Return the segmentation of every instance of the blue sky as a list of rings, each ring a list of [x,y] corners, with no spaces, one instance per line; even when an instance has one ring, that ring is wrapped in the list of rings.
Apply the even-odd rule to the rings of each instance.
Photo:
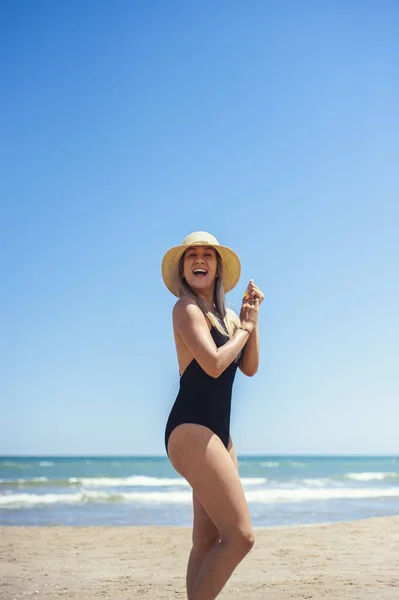
[[[252,277],[266,294],[260,315],[261,367],[255,378],[237,376],[233,402],[232,435],[239,454],[398,454],[399,390],[399,78],[398,4],[393,1],[308,2],[284,1],[220,2],[32,1],[1,3],[0,190],[0,277],[0,454],[164,454],[164,425],[178,389],[178,373],[170,319],[174,300],[161,281],[160,264],[164,252],[194,230],[206,230],[237,251],[242,261],[242,278],[228,300],[237,311],[248,280]]]

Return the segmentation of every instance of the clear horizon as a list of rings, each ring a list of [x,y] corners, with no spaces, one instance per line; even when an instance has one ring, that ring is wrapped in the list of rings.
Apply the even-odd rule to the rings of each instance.
[[[20,455],[18,454],[13,455],[0,455],[0,459],[19,458],[108,458],[112,457],[123,458],[163,458],[168,459],[167,455],[159,454],[102,454],[90,454],[68,455],[46,454],[37,455],[33,454]],[[399,454],[275,454],[271,453],[261,454],[250,454],[242,453],[237,456],[243,458],[248,457],[252,458],[261,457],[278,457],[282,458],[286,457],[321,458],[388,458],[394,459],[399,458]]]

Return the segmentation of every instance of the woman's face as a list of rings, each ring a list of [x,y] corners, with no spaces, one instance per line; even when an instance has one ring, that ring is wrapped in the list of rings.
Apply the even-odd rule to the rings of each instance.
[[[192,289],[198,292],[213,288],[216,276],[217,268],[217,261],[216,252],[214,248],[207,246],[194,246],[188,248],[184,254],[183,267],[183,274],[187,282]]]

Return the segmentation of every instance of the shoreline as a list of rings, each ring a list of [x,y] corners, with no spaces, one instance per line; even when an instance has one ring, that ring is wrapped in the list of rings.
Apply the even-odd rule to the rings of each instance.
[[[32,529],[36,530],[43,529],[53,529],[57,528],[64,529],[91,529],[95,530],[102,529],[132,529],[136,528],[141,529],[149,529],[182,530],[191,531],[192,525],[163,525],[159,524],[155,525],[115,524],[99,525],[68,525],[61,523],[38,525],[14,525],[0,524],[0,531],[11,529]],[[399,518],[399,512],[389,515],[373,516],[356,519],[341,520],[333,521],[325,521],[313,523],[305,523],[286,525],[252,526],[255,532],[282,530],[290,530],[294,529],[326,527],[327,526],[342,525],[365,522],[372,520],[387,519],[391,519]]]
[[[0,526],[0,598],[7,600],[19,600],[30,596],[44,600],[59,598],[71,600],[129,600],[136,598],[147,600],[179,598],[185,599],[185,571],[188,554],[191,547],[191,527],[117,525],[111,526],[74,526],[54,525],[50,526]],[[388,517],[376,517],[346,522],[263,528],[255,530],[255,547],[239,566],[221,594],[219,599],[256,600],[321,599],[360,600],[396,600],[399,596],[399,574],[397,565],[399,554],[399,515]]]

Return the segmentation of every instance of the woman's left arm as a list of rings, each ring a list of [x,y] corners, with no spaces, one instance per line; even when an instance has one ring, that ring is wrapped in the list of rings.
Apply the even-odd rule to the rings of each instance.
[[[243,350],[239,365],[239,367],[243,374],[251,377],[255,375],[259,366],[260,352],[259,329],[257,323],[251,333]],[[255,285],[253,280],[250,280],[243,298],[243,302],[254,302],[256,297],[259,301],[259,306],[264,299],[264,295],[259,288]],[[238,328],[241,323],[239,318],[233,311],[231,316],[232,316]]]
[[[258,323],[257,323],[249,337],[249,338],[244,348],[239,365],[239,367],[242,373],[250,377],[254,376],[258,369],[259,365],[260,349],[259,336]]]

